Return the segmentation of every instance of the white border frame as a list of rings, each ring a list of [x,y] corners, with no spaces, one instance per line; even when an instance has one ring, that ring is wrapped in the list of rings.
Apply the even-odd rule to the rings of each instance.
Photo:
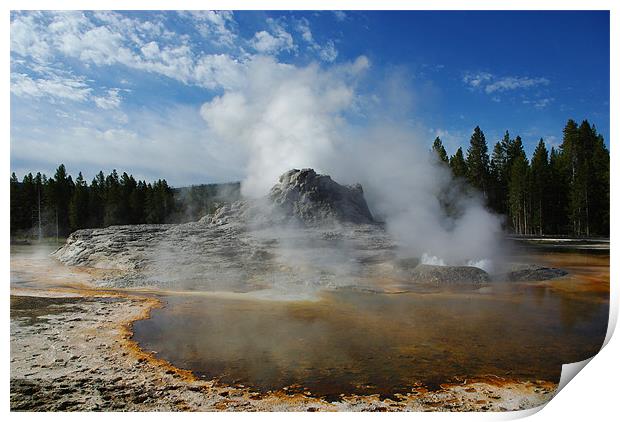
[[[437,0],[432,2],[406,2],[395,0],[314,0],[283,1],[279,0],[245,1],[239,0],[178,0],[174,1],[154,0],[149,2],[130,0],[115,2],[96,0],[74,0],[54,1],[32,0],[9,0],[3,2],[3,37],[1,57],[4,62],[3,70],[1,127],[2,131],[2,170],[7,180],[10,174],[10,10],[59,10],[66,9],[135,10],[139,9],[154,10],[211,9],[242,10],[433,10],[610,10],[610,122],[609,142],[611,154],[611,186],[618,186],[617,157],[612,141],[619,131],[611,116],[620,116],[618,109],[619,89],[618,79],[619,27],[620,2],[612,0],[590,0],[586,2],[571,0],[560,1],[544,0],[499,1],[487,0]],[[617,321],[619,295],[616,280],[617,251],[613,246],[611,252],[610,321],[604,349],[588,365],[588,369],[583,371],[546,406],[545,411],[537,414],[534,418],[548,417],[559,418],[605,420],[608,415],[617,414],[616,377],[620,376],[618,361],[620,350],[618,340],[611,337]],[[9,183],[0,183],[0,191],[5,204],[0,211],[2,224],[0,237],[6,241],[0,243],[3,271],[6,289],[2,303],[3,325],[2,360],[5,377],[1,389],[4,413],[9,413],[9,388],[8,377],[10,370],[9,343],[9,241]],[[414,418],[433,419],[511,419],[536,413],[539,409],[520,412],[494,413],[451,413],[415,414]],[[47,414],[11,413],[9,417],[19,420],[44,417],[56,420],[77,420],[84,417],[85,413],[53,413]],[[402,419],[411,417],[407,413],[379,414],[321,414],[320,418],[353,417],[357,419],[378,418]],[[251,415],[246,413],[222,414],[186,414],[175,414],[183,418],[213,418],[240,419]],[[296,414],[266,413],[251,416],[263,420],[318,417],[317,414]],[[117,415],[122,418],[147,418],[168,419],[171,414],[126,413]],[[612,188],[611,195],[611,215],[618,216],[618,202]],[[612,217],[610,236],[615,239],[618,230],[616,220]],[[110,417],[109,413],[90,414],[86,417],[100,420]]]

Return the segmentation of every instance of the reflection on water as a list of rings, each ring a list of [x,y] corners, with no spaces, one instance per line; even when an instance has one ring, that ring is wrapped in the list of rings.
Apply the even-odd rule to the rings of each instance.
[[[530,283],[496,283],[479,291],[389,294],[380,294],[346,291],[326,292],[318,302],[288,302],[245,300],[207,296],[165,296],[166,307],[154,311],[151,319],[135,322],[134,338],[146,349],[182,368],[192,370],[199,375],[229,384],[242,384],[264,392],[281,388],[306,389],[319,396],[336,397],[342,393],[377,393],[386,395],[409,390],[414,383],[422,383],[432,386],[457,378],[493,375],[517,379],[558,381],[562,364],[582,360],[593,355],[599,350],[605,336],[608,314],[609,256],[578,253],[548,254],[538,256],[545,263],[569,269],[571,276],[560,280]]]

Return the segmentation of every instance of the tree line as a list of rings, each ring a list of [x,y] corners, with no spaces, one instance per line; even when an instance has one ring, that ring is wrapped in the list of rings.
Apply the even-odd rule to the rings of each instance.
[[[563,234],[577,236],[608,235],[610,212],[610,157],[603,138],[586,119],[579,125],[573,120],[568,120],[563,132],[562,145],[548,150],[544,140],[540,140],[530,159],[526,156],[521,136],[512,138],[508,132],[494,146],[490,155],[484,133],[478,126],[474,129],[466,153],[459,147],[452,157],[448,155],[439,136],[433,141],[432,150],[437,154],[438,164],[448,166],[456,179],[462,181],[463,189],[470,194],[479,193],[492,211],[506,216],[504,228],[517,234]],[[101,170],[88,185],[81,172],[74,180],[61,163],[52,178],[40,173],[25,175],[21,181],[12,172],[10,188],[10,203],[11,235],[38,236],[65,236],[77,229],[103,227],[121,224],[168,223],[194,221],[211,212],[221,203],[237,200],[240,196],[240,183],[202,185],[173,189],[164,178],[151,183],[136,179],[124,171],[120,176],[115,169],[107,177]],[[448,195],[440,192],[440,201],[448,213],[452,212]]]
[[[464,181],[468,191],[481,193],[487,205],[492,211],[506,216],[505,225],[507,230],[523,235],[563,234],[576,236],[609,235],[610,212],[610,155],[603,138],[586,119],[579,125],[570,118],[564,127],[562,143],[558,148],[553,147],[549,151],[543,139],[539,141],[530,159],[526,156],[521,136],[511,137],[508,131],[494,146],[491,155],[483,132],[478,126],[474,129],[466,154],[459,147],[453,156],[448,155],[439,136],[433,143],[432,149],[437,155],[438,162],[449,167],[456,178]]]
[[[19,235],[29,237],[66,236],[77,229],[105,227],[112,225],[172,223],[194,221],[214,209],[217,201],[222,202],[226,201],[217,185],[203,185],[177,189],[170,187],[165,179],[160,179],[151,183],[136,179],[124,171],[120,176],[115,169],[107,177],[101,170],[88,185],[81,172],[74,178],[67,174],[65,166],[60,164],[53,177],[48,177],[44,174],[26,174],[20,182],[15,173],[11,173],[10,186],[10,202],[11,236]],[[239,183],[224,184],[226,193],[234,198],[234,194],[239,192]]]
[[[64,237],[76,229],[102,227],[119,224],[164,223],[174,208],[174,200],[172,190],[164,179],[150,183],[136,180],[125,172],[120,177],[115,169],[106,177],[101,170],[88,185],[80,171],[75,180],[66,171],[65,166],[61,163],[52,178],[38,172],[36,175],[26,174],[20,183],[13,172],[11,176],[11,234],[30,231],[33,235],[46,236],[58,235]]]

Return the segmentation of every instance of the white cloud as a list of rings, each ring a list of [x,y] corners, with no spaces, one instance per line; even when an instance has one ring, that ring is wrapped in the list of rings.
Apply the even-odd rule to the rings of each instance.
[[[351,67],[352,73],[357,74],[366,70],[370,67],[370,63],[369,59],[365,56],[359,56],[353,63]]]
[[[118,108],[121,102],[121,98],[119,94],[120,90],[115,88],[107,90],[107,96],[103,97],[92,97],[97,107],[101,108],[106,110]]]
[[[134,132],[123,129],[109,129],[104,131],[94,131],[95,137],[107,141],[112,142],[120,140],[127,141],[136,140],[139,136]],[[88,129],[85,131],[88,132]]]
[[[347,19],[347,15],[344,11],[334,10],[333,13],[337,21],[341,22]]]
[[[264,54],[277,54],[283,51],[296,51],[296,46],[292,36],[284,27],[281,23],[269,17],[266,21],[269,27],[269,31],[264,30],[256,32],[250,43],[257,52]]]
[[[38,13],[34,13],[23,16],[21,15],[11,21],[10,32],[11,51],[15,52],[22,56],[31,56],[36,62],[42,62],[51,57],[51,50],[46,40],[41,38],[39,31],[33,29],[37,27],[37,21],[40,17]]]
[[[558,136],[553,135],[549,135],[545,137],[544,136],[544,140],[547,145],[549,152],[552,147],[558,149],[562,143],[562,140],[557,137]]]
[[[305,18],[302,18],[297,20],[296,19],[295,28],[302,36],[302,39],[306,42],[311,44],[314,43],[314,40],[309,21]]]
[[[287,33],[283,34],[279,34],[275,36],[266,31],[258,31],[255,35],[251,43],[254,48],[260,53],[275,54],[279,53],[281,51],[292,51],[294,47],[293,39],[291,35]]]
[[[58,12],[32,12],[12,14],[11,31],[11,44],[12,62],[30,60],[28,65],[57,66],[62,63],[62,57],[80,60],[84,65],[106,66],[119,65],[167,77],[189,85],[195,85],[211,89],[230,89],[238,78],[238,68],[253,57],[243,50],[243,46],[251,46],[258,54],[276,55],[282,52],[296,52],[298,48],[292,35],[286,29],[284,20],[266,19],[267,29],[257,32],[250,40],[239,40],[233,13],[220,11],[178,12],[182,17],[190,19],[195,28],[215,45],[226,48],[211,52],[195,45],[189,35],[173,32],[166,28],[162,14],[151,14],[148,19],[140,18],[107,11],[81,12],[62,11]],[[332,40],[320,45],[314,40],[308,21],[304,18],[299,21],[303,32],[301,37],[322,61],[331,62],[337,58],[338,52]]]
[[[302,36],[302,40],[306,42],[311,50],[318,54],[319,58],[323,61],[330,63],[334,61],[338,56],[338,52],[333,41],[329,40],[322,46],[315,40],[310,27],[310,23],[307,18],[295,19],[295,30]]]
[[[539,85],[549,85],[549,80],[545,78],[515,77],[504,77],[494,80],[491,84],[486,85],[485,90],[486,93],[502,92],[503,91],[527,88],[533,87]]]
[[[220,87],[224,89],[230,89],[241,86],[243,79],[243,72],[245,65],[229,56],[230,55],[220,54],[218,55],[208,55],[201,57],[195,65],[193,70],[194,72],[193,77],[198,84],[206,88],[214,89]]]
[[[214,11],[206,10],[204,11],[184,11],[178,12],[180,16],[191,18],[194,22],[196,28],[200,34],[215,44],[229,47],[233,47],[238,35],[234,32],[235,22],[232,11]]]
[[[540,109],[546,108],[548,105],[554,101],[554,98],[540,98],[538,99],[531,100],[527,99],[523,99],[522,103],[528,105],[532,104],[535,108]]]
[[[105,22],[105,26],[99,25],[82,13],[70,12],[46,14],[40,21],[29,15],[16,15],[12,23],[17,35],[12,46],[12,51],[20,56],[33,58],[40,61],[54,52],[89,63],[100,66],[118,64],[152,73],[163,75],[187,84],[192,84],[210,88],[230,87],[237,73],[235,69],[239,62],[227,55],[194,54],[185,37],[178,36],[168,43],[163,37],[158,42],[150,40],[151,36],[165,32],[160,23],[126,18],[112,12],[96,12],[95,17],[100,21]],[[217,24],[231,19],[232,15],[218,14],[201,15],[200,20]],[[25,33],[34,35],[26,37]]]
[[[81,170],[89,181],[100,169],[107,173],[115,168],[149,180],[165,177],[172,185],[179,186],[193,183],[238,180],[240,176],[240,167],[235,165],[240,159],[241,155],[233,149],[220,144],[211,144],[207,137],[206,124],[195,108],[179,106],[156,111],[142,110],[131,110],[129,117],[130,125],[114,123],[118,112],[114,110],[88,109],[74,103],[64,104],[61,114],[56,113],[57,105],[39,103],[34,109],[32,103],[23,103],[13,106],[17,121],[14,125],[11,135],[11,159],[32,163],[28,171],[51,171],[61,162],[74,174]],[[28,113],[35,113],[36,125],[27,124],[32,120]]]
[[[272,36],[269,32],[265,31],[260,31],[255,34],[252,43],[253,47],[258,51],[264,53],[270,53],[277,52],[281,47],[282,43],[276,37]]]
[[[149,51],[153,56],[141,58],[133,57],[130,62],[125,63],[127,66],[153,73],[160,74],[187,84],[195,84],[200,83],[194,77],[194,72],[195,60],[189,46],[185,45],[177,46],[165,46],[159,49],[157,54],[153,50]]]
[[[53,55],[61,55],[79,60],[85,64],[93,64],[99,66],[120,64],[132,68],[163,75],[187,83],[199,84],[205,82],[194,80],[194,67],[197,60],[189,45],[186,37],[176,36],[167,42],[162,36],[159,43],[151,40],[154,35],[165,32],[159,23],[126,18],[112,12],[97,12],[93,16],[106,23],[102,25],[80,12],[49,12],[38,20],[31,19],[29,15],[16,15],[11,23],[21,29],[23,25],[39,39]],[[20,38],[11,52],[23,57],[28,57],[41,61],[40,46],[24,41]]]
[[[509,76],[499,77],[487,72],[478,72],[476,73],[466,73],[463,77],[463,82],[472,89],[480,89],[489,94],[497,93],[514,90],[531,88],[537,86],[549,84],[549,80],[543,77]]]
[[[465,74],[463,78],[463,82],[464,82],[472,88],[478,88],[484,83],[493,79],[493,75],[489,73],[485,72],[473,73],[475,74],[469,73]]]
[[[319,57],[324,61],[328,62],[332,62],[337,58],[338,54],[338,53],[337,49],[336,49],[333,41],[329,40],[323,47],[319,48]]]
[[[28,98],[44,98],[54,103],[60,101],[84,102],[91,101],[99,108],[108,110],[118,108],[121,103],[120,89],[116,88],[108,89],[105,96],[98,96],[93,94],[93,89],[84,78],[74,76],[65,72],[61,72],[52,68],[43,67],[39,67],[39,72],[44,76],[38,77],[22,73],[15,72],[11,73],[11,93],[17,97]]]
[[[80,38],[71,33],[67,35],[67,41],[60,47],[66,49],[65,53],[69,56],[77,57],[84,62],[91,62],[97,65],[108,65],[113,64],[118,61],[117,55],[126,56],[131,54],[122,45],[123,38],[120,34],[111,32],[107,27],[98,27],[89,30],[82,34]]]
[[[47,78],[33,78],[26,74],[20,73],[11,73],[11,93],[21,97],[32,97],[39,98],[44,97],[53,100],[85,101],[89,98],[92,90],[82,79],[53,75]]]
[[[156,38],[168,36],[168,31],[166,30],[162,21],[162,14],[151,13],[148,20],[138,19],[133,19],[112,11],[95,11],[91,13],[95,21],[92,25],[100,26],[99,21],[113,32],[120,34],[125,38],[136,44],[142,44]]]
[[[158,45],[157,42],[153,41],[149,43],[148,43],[141,47],[141,51],[144,57],[148,59],[150,59],[158,57],[160,53],[160,50]]]

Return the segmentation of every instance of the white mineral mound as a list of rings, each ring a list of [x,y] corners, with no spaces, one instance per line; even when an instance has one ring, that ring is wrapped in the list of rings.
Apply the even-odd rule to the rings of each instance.
[[[340,185],[328,176],[318,174],[312,169],[294,170],[284,173],[265,198],[240,201],[224,206],[197,222],[182,224],[118,226],[75,231],[54,255],[61,262],[71,265],[117,270],[98,283],[105,286],[124,287],[152,286],[171,289],[245,293],[250,292],[276,292],[275,296],[305,297],[323,289],[349,288],[380,291],[390,282],[401,290],[419,284],[478,286],[489,281],[489,275],[481,269],[470,266],[444,266],[425,257],[421,266],[418,257],[401,257],[397,246],[379,223],[375,222],[365,200],[362,187]],[[534,269],[520,269],[519,273],[503,274],[507,279],[531,278],[555,273]]]

